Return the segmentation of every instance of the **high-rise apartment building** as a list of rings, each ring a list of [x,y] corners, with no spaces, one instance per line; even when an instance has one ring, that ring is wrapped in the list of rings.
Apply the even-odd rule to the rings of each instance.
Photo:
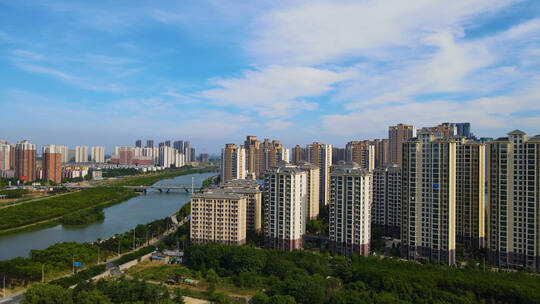
[[[451,125],[441,125],[443,124],[433,127],[426,127],[421,129],[424,131],[430,132],[432,133],[437,137],[447,138],[451,138],[455,136],[457,136],[457,129],[455,126]]]
[[[10,145],[6,142],[0,142],[0,170],[6,171],[11,169],[11,145]]]
[[[159,166],[165,167],[166,168],[170,168],[171,166],[174,162],[173,158],[175,158],[174,149],[168,146],[164,145],[163,145],[159,147],[159,160],[158,162]]]
[[[305,231],[305,219],[304,208],[306,204],[307,180],[307,173],[304,171],[292,165],[285,165],[271,168],[264,173],[264,193],[263,197],[264,201],[264,225],[265,247],[290,251],[303,248],[303,238]]]
[[[402,143],[411,138],[416,137],[416,127],[414,126],[402,124],[397,124],[399,125],[389,127],[389,160],[391,164],[396,164],[401,166],[402,162]]]
[[[146,143],[146,147],[149,148],[154,148],[154,141],[152,140],[147,140]]]
[[[469,122],[461,123],[457,123],[445,122],[441,124],[444,126],[448,126],[453,127],[456,131],[456,135],[461,136],[466,138],[470,138],[472,135],[470,131],[471,127],[470,123]]]
[[[42,148],[42,159],[43,179],[49,181],[56,183],[62,183],[62,160],[61,149],[54,145],[47,145]]]
[[[378,168],[386,166],[389,162],[389,140],[387,139],[376,139],[372,141],[372,143],[375,148],[375,168]]]
[[[246,170],[251,173],[255,174],[258,177],[261,171],[259,168],[260,160],[259,162],[261,147],[261,141],[257,140],[256,136],[246,136],[246,141],[245,139],[244,144],[246,159]]]
[[[345,150],[345,162],[354,162],[358,164],[363,168],[369,171],[373,171],[375,164],[375,146],[370,143],[372,142],[365,140],[367,141],[352,141],[347,143]]]
[[[222,149],[221,158],[221,181],[226,182],[230,181],[234,179],[244,179],[246,176],[246,161],[245,150],[243,146],[237,146],[234,144],[226,144],[226,147]]]
[[[170,147],[171,147],[171,141],[170,140],[166,140],[164,143],[165,146]]]
[[[516,268],[520,266],[529,267],[540,272],[540,143],[540,134],[529,139],[524,132],[516,130],[509,133],[507,137],[502,137],[488,143],[488,188],[489,202],[487,212],[487,234],[490,262],[499,267]]]
[[[297,164],[301,161],[306,161],[307,157],[306,149],[305,148],[298,145],[296,145],[296,146],[292,148],[292,162],[293,164]]]
[[[192,147],[190,151],[190,160],[188,161],[192,162],[196,162],[197,161],[196,158],[196,152],[195,148]]]
[[[330,185],[331,191],[329,207],[329,231],[330,247],[332,251],[347,255],[354,253],[367,256],[369,255],[370,247],[371,225],[372,176],[372,173],[362,168],[356,163],[343,163],[334,165],[330,174],[331,181]]]
[[[178,140],[180,141],[174,141],[173,144],[174,149],[177,149],[180,153],[184,153],[184,141],[182,140]]]
[[[481,248],[485,246],[485,176],[486,171],[485,166],[485,145],[478,142],[462,138],[457,142],[456,153],[456,242],[471,248]]]
[[[140,148],[142,148],[142,141],[143,140],[139,139],[137,141],[136,139],[135,147]]]
[[[380,228],[385,236],[400,238],[401,218],[401,170],[399,166],[395,165],[392,166],[376,168],[373,172],[373,198],[371,218],[373,226]]]
[[[307,195],[306,198],[305,215],[307,221],[315,219],[319,216],[319,209],[320,199],[319,200],[320,191],[319,186],[320,180],[319,176],[320,168],[310,163],[304,161],[300,161],[297,165],[299,169],[304,170],[307,174],[307,181],[306,183],[307,187],[306,191]]]
[[[336,164],[341,161],[346,161],[346,148],[333,147],[332,150],[332,163],[335,164]]]
[[[319,193],[320,204],[323,206],[327,205],[329,200],[330,190],[329,183],[330,185],[330,167],[332,164],[332,147],[330,144],[326,144],[318,142],[314,142],[314,143],[306,147],[308,161],[314,165],[319,167],[320,171],[319,172],[320,181],[319,185],[320,195]]]
[[[234,193],[226,192],[220,189],[215,189],[202,193],[196,193],[191,196],[191,211],[190,238],[191,242],[196,244],[214,242],[233,245],[243,245],[246,241],[246,198],[242,195]]]
[[[15,147],[15,178],[19,180],[28,181],[36,181],[36,145],[28,142],[25,140],[21,142],[18,142]]]
[[[105,150],[103,146],[95,146],[91,147],[91,161],[94,163],[104,163],[105,161]]]
[[[88,154],[89,156],[88,150],[88,146],[76,146],[75,153],[75,162],[78,163],[87,163],[88,161]]]
[[[191,160],[191,146],[190,141],[184,141],[184,147],[183,152],[184,150],[185,159],[186,163],[189,163]]]
[[[262,193],[257,182],[252,180],[236,179],[221,185],[224,192],[238,194],[244,196],[246,199],[246,231],[251,234],[255,234],[261,232],[262,212]]]
[[[456,142],[449,139],[435,138],[434,134],[428,131],[420,131],[417,138],[412,138],[403,143],[402,158],[402,203],[401,240],[401,249],[402,257],[414,260],[426,260],[437,263],[442,262],[450,265],[455,264],[456,232]]]

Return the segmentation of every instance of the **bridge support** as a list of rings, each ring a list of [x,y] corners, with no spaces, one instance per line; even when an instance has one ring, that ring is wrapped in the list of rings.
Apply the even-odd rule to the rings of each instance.
[[[167,189],[166,192],[168,194],[170,189]]]
[[[162,193],[162,189],[158,189],[159,192]]]

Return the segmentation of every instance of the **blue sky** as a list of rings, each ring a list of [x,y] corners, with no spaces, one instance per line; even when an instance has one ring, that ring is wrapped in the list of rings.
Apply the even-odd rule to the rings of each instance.
[[[325,1],[0,1],[0,137],[14,142],[26,137],[37,144],[105,145],[109,153],[114,145],[132,145],[135,139],[188,139],[202,152],[215,153],[226,142],[241,143],[246,134],[279,139],[288,146],[308,143],[316,140],[342,146],[349,140],[387,137],[387,126],[401,122],[421,126],[433,126],[444,121],[470,121],[475,135],[498,137],[518,127],[531,135],[540,133],[540,1],[495,0]]]

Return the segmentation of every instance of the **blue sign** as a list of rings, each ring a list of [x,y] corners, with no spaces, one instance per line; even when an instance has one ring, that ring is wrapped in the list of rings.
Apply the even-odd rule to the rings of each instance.
[[[82,267],[82,263],[80,262],[74,262],[74,267]]]
[[[433,184],[433,189],[438,189],[439,187],[439,185],[437,184]]]

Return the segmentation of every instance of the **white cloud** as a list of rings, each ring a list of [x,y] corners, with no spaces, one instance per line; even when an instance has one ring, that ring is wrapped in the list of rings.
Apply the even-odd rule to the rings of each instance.
[[[333,89],[333,85],[352,77],[354,73],[348,70],[342,71],[333,71],[326,69],[320,69],[308,67],[296,67],[270,66],[260,70],[248,70],[239,78],[219,79],[214,81],[217,88],[204,91],[198,95],[202,98],[207,99],[219,106],[233,106],[244,109],[254,110],[265,116],[273,117],[288,116],[303,110],[315,110],[316,105],[300,98],[317,97],[327,93]]]
[[[265,123],[266,127],[272,130],[284,130],[289,128],[294,125],[293,124],[292,122],[276,119],[274,120],[270,120]]]
[[[462,25],[480,14],[495,11],[517,1],[509,0],[455,0],[450,2],[445,0],[424,0],[404,1],[398,0],[380,1],[367,0],[365,1],[302,1],[296,5],[270,11],[258,19],[254,29],[254,38],[247,48],[256,56],[272,62],[279,62],[309,64],[318,64],[332,61],[346,57],[371,56],[380,57],[382,47],[414,47],[423,42],[424,38],[440,31],[449,31],[460,36],[463,31]]]

